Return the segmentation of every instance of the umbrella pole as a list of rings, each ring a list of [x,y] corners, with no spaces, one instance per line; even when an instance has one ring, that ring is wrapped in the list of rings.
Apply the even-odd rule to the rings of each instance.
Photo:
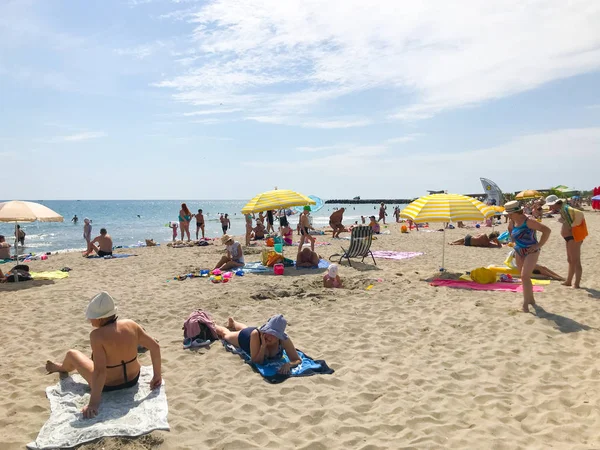
[[[442,266],[440,270],[440,272],[442,272],[446,269],[444,269],[445,259],[445,244],[446,246],[445,237],[445,231],[446,227],[444,225],[443,232],[443,242],[442,261]]]
[[[18,256],[19,256],[18,245],[18,227],[17,229],[18,224],[19,223],[15,222],[15,255],[16,265],[20,264],[19,263]],[[18,271],[15,270],[14,277],[15,282],[18,282]]]

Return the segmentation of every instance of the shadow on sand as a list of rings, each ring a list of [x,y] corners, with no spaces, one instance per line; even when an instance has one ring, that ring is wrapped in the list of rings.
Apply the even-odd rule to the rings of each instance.
[[[554,322],[559,330],[564,333],[570,333],[582,331],[587,331],[593,328],[583,324],[582,324],[572,319],[556,314],[548,312],[538,305],[534,305],[535,315],[540,318],[552,321]]]

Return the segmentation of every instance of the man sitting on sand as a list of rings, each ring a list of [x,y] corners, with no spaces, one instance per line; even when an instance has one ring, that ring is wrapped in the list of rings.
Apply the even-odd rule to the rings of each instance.
[[[113,242],[111,236],[107,234],[107,230],[105,228],[101,228],[100,233],[94,240],[90,242],[91,249],[96,252],[98,256],[102,257],[107,256],[112,256]],[[89,256],[89,252],[85,252],[83,256]],[[98,243],[98,246],[94,245]]]
[[[449,245],[460,245],[476,247],[501,248],[502,244],[497,240],[499,233],[497,232],[493,232],[488,235],[484,233],[473,236],[468,234],[463,238],[457,240],[453,242],[449,243]]]
[[[300,245],[298,248],[298,252],[296,260],[296,267],[305,267],[303,268],[317,267],[321,258],[317,253],[308,248],[303,249]]]
[[[342,223],[345,208],[340,208],[340,209],[331,214],[329,224],[333,231],[332,239],[339,237],[340,233],[345,230],[345,229]]]
[[[1,235],[0,236],[0,260],[5,259],[11,259],[10,251],[11,245],[5,241],[5,236]]]
[[[254,233],[253,239],[256,240],[260,240],[264,239],[265,235],[265,228],[263,222],[257,219],[256,223],[256,227],[253,229]]]

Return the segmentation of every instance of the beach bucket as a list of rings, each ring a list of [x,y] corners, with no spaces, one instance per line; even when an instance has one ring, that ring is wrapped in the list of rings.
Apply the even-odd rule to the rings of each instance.
[[[274,274],[277,275],[283,275],[284,273],[284,265],[280,263],[274,265]]]
[[[274,246],[274,248],[275,252],[280,253],[284,252],[283,251],[283,245],[280,243],[276,243]]]

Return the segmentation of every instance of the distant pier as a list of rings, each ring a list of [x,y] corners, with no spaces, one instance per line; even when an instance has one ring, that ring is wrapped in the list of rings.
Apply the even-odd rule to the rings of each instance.
[[[324,204],[378,204],[382,203],[389,204],[408,204],[417,199],[414,198],[410,199],[350,199],[336,199],[326,200]]]

